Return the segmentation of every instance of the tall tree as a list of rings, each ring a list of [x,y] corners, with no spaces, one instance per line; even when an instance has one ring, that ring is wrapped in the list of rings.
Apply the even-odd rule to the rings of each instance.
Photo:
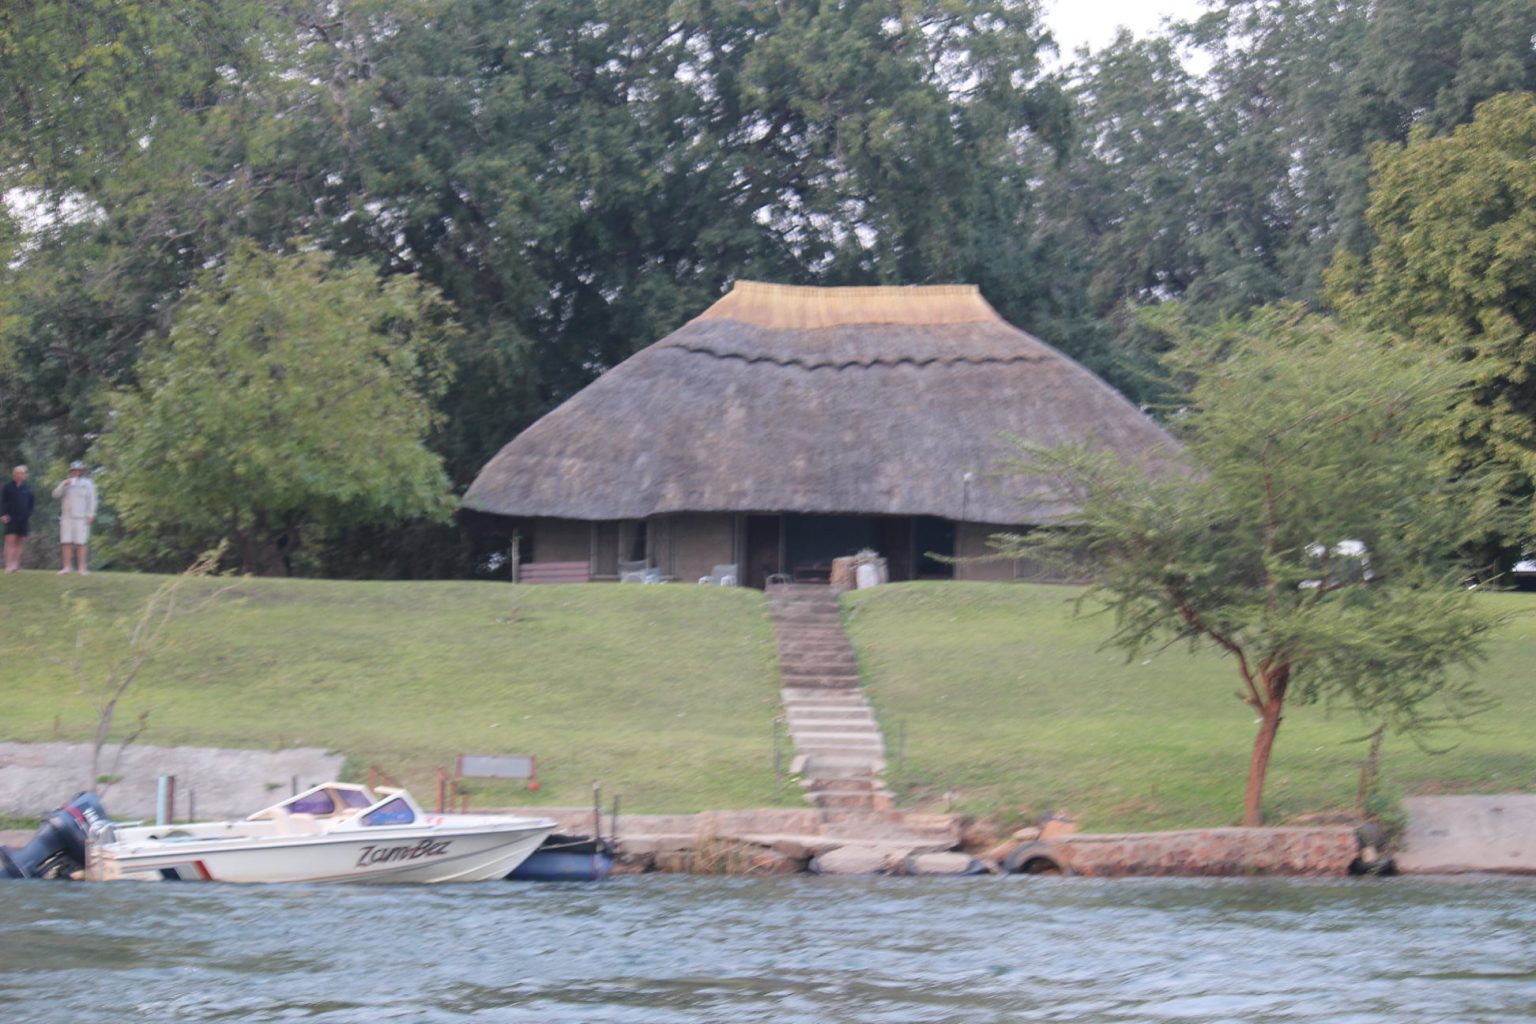
[[[1069,68],[1080,142],[1071,161],[1038,171],[1048,195],[1037,229],[1062,260],[1054,294],[1064,319],[1059,335],[1090,335],[1099,353],[1093,362],[1135,393],[1137,378],[1112,363],[1115,357],[1134,368],[1165,340],[1137,315],[1140,309],[1174,298],[1206,323],[1283,298],[1313,303],[1321,295],[1323,272],[1339,245],[1362,254],[1371,242],[1364,216],[1371,147],[1381,142],[1402,142],[1417,124],[1440,136],[1469,119],[1476,103],[1502,91],[1536,88],[1536,6],[1522,0],[1210,0],[1206,15],[1149,40],[1123,39]]]
[[[224,258],[238,237],[278,243],[308,230],[309,192],[324,175],[323,167],[309,166],[281,141],[317,87],[294,66],[294,46],[273,6],[253,0],[146,1],[134,3],[21,0],[0,12],[0,188],[27,228],[11,247],[1,273],[16,314],[2,326],[15,354],[0,383],[12,399],[0,405],[0,444],[17,445],[46,432],[59,448],[78,448],[102,423],[98,389],[130,384],[143,339],[166,328],[168,313],[201,268]]]
[[[146,353],[137,387],[113,393],[111,423],[94,452],[104,468],[101,479],[125,533],[120,546],[158,560],[226,540],[243,571],[282,575],[289,571],[305,537],[355,523],[404,518],[445,518],[452,507],[440,460],[422,442],[437,416],[432,403],[446,382],[444,304],[410,276],[379,279],[371,266],[338,262],[312,251],[277,257],[246,245],[239,246],[228,264],[205,273],[173,318],[169,333]]]
[[[1423,127],[1405,144],[1379,148],[1367,220],[1377,242],[1363,261],[1343,252],[1333,265],[1331,298],[1345,315],[1437,344],[1468,362],[1473,374],[1469,386],[1457,393],[1442,421],[1441,440],[1459,471],[1494,470],[1500,491],[1531,504],[1523,532],[1536,531],[1536,391],[1536,93],[1519,93],[1493,98],[1479,107],[1473,120],[1447,137],[1434,137]],[[1511,545],[1524,538],[1504,538]]]
[[[1489,622],[1470,594],[1454,583],[1446,555],[1488,511],[1475,480],[1446,478],[1425,427],[1460,380],[1458,368],[1429,349],[1399,345],[1280,309],[1263,313],[1247,324],[1187,334],[1169,356],[1177,371],[1194,376],[1187,405],[1175,424],[1186,447],[1160,468],[1124,465],[1091,449],[1026,450],[1016,469],[1072,509],[1060,528],[999,539],[1005,553],[1088,555],[1097,581],[1089,594],[1116,616],[1109,642],[1136,656],[1180,643],[1212,648],[1233,660],[1241,699],[1258,717],[1243,801],[1243,824],[1259,825],[1268,764],[1287,706],[1322,701],[1350,708],[1400,730],[1420,730],[1479,708],[1479,695],[1459,669],[1478,657]]]

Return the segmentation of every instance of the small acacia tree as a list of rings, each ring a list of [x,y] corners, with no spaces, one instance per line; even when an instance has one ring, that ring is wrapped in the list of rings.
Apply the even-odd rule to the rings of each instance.
[[[1344,705],[1397,731],[1415,733],[1466,716],[1484,703],[1464,668],[1478,658],[1491,620],[1456,579],[1449,555],[1479,521],[1495,513],[1474,478],[1447,479],[1425,427],[1463,378],[1455,366],[1421,348],[1351,331],[1291,310],[1269,310],[1248,322],[1185,337],[1170,355],[1170,365],[1190,382],[1187,404],[1172,419],[1183,446],[1171,472],[1127,464],[1092,448],[1029,448],[1011,468],[1077,510],[1056,528],[994,539],[1002,554],[1088,558],[1096,578],[1088,595],[1113,611],[1115,626],[1109,641],[1136,657],[1177,643],[1214,648],[1233,659],[1240,682],[1238,695],[1258,716],[1243,805],[1243,824],[1260,825],[1266,772],[1287,701]]]
[[[190,585],[212,574],[224,553],[221,546],[204,553],[180,574],[166,578],[142,603],[135,614],[114,621],[108,629],[101,629],[90,602],[82,597],[70,596],[70,618],[76,634],[69,665],[83,695],[89,700],[97,715],[93,738],[89,788],[100,794],[115,776],[103,774],[102,760],[119,706],[144,668],[170,645],[169,628],[175,620],[208,607],[223,595],[228,588],[187,592]],[[141,711],[135,725],[119,743],[113,772],[128,748],[146,729],[150,711]]]
[[[111,395],[112,416],[95,454],[107,471],[103,484],[124,529],[120,547],[158,563],[227,539],[243,571],[282,575],[306,532],[365,522],[446,517],[453,507],[441,461],[424,443],[439,417],[432,404],[448,382],[443,340],[450,329],[445,305],[432,290],[409,277],[381,278],[370,265],[335,260],[317,252],[276,255],[242,244],[224,265],[208,272],[176,311],[167,337],[149,345],[138,366],[139,387]]]

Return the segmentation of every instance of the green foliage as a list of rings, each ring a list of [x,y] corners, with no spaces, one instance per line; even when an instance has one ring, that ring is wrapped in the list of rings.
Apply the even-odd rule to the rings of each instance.
[[[125,535],[117,549],[151,559],[227,538],[243,571],[283,572],[305,533],[387,518],[446,517],[452,507],[440,461],[422,442],[438,416],[431,403],[445,385],[445,308],[432,292],[408,276],[380,279],[368,265],[339,262],[310,251],[281,257],[242,245],[226,265],[206,273],[175,313],[168,336],[152,345],[140,368],[140,385],[112,395],[112,419],[95,452],[104,467],[100,482],[118,512]]]
[[[1090,448],[1026,449],[1015,468],[1073,510],[1061,528],[1001,539],[1008,554],[1088,555],[1098,580],[1090,595],[1114,614],[1111,642],[1135,658],[1177,643],[1214,648],[1232,658],[1241,680],[1239,696],[1261,716],[1245,810],[1246,823],[1257,824],[1264,771],[1286,699],[1334,703],[1409,732],[1479,711],[1481,698],[1459,671],[1478,657],[1489,624],[1455,580],[1447,555],[1498,511],[1474,479],[1446,479],[1426,427],[1464,378],[1459,367],[1428,349],[1385,341],[1284,309],[1184,338],[1169,357],[1175,369],[1192,378],[1187,405],[1174,421],[1185,448],[1149,465],[1127,465]],[[1363,543],[1368,559],[1358,558],[1347,542]]]
[[[736,277],[835,283],[977,281],[1003,313],[1025,322],[1045,291],[1043,270],[1026,234],[1034,193],[1026,154],[1064,143],[1066,103],[1036,59],[1042,37],[1032,5],[1018,0],[739,4],[630,0],[558,5],[536,0],[354,0],[273,4],[252,0],[73,4],[28,0],[0,12],[0,189],[18,188],[36,211],[0,268],[0,387],[0,444],[55,458],[77,455],[107,421],[101,391],[135,387],[142,354],[206,266],[222,263],[241,239],[278,251],[291,237],[434,285],[465,328],[446,349],[455,380],[433,401],[443,416],[428,439],[457,489],[512,435],[606,369],[703,309]],[[419,522],[331,533],[317,551],[330,572],[434,571],[459,554],[450,533]],[[439,554],[391,561],[380,554],[405,548]]]
[[[459,489],[508,438],[610,366],[681,324],[741,277],[821,284],[976,282],[999,312],[1091,365],[1140,401],[1160,397],[1144,374],[1167,340],[1140,312],[1174,298],[1201,324],[1281,299],[1315,300],[1323,268],[1340,244],[1363,255],[1370,237],[1363,218],[1370,146],[1404,140],[1415,124],[1443,136],[1492,94],[1536,87],[1536,9],[1526,0],[1218,0],[1205,17],[1142,43],[1126,39],[1054,77],[1042,71],[1036,5],[1026,0],[753,0],[607,0],[577,5],[531,0],[136,0],[17,0],[0,8],[0,191],[11,205],[0,217],[0,444],[37,463],[78,455],[107,424],[106,392],[137,387],[141,357],[207,267],[223,263],[242,240],[278,252],[292,239],[435,286],[463,326],[444,352],[457,373],[433,402],[441,416],[427,439]],[[333,530],[310,550],[320,571],[371,574],[447,571],[464,557],[454,533],[427,520]],[[1207,72],[1186,69],[1179,52],[1192,46],[1211,61]]]
[[[1530,501],[1536,482],[1536,93],[1516,93],[1491,99],[1478,108],[1475,118],[1448,137],[1436,138],[1421,129],[1406,144],[1379,149],[1367,220],[1378,241],[1364,260],[1341,253],[1332,270],[1332,299],[1343,314],[1371,325],[1411,335],[1467,361],[1470,385],[1458,392],[1440,426],[1440,441],[1458,469],[1491,472],[1500,491]],[[1536,529],[1535,506],[1521,533]]]
[[[1165,339],[1146,328],[1137,310],[1171,299],[1183,300],[1195,321],[1207,324],[1282,299],[1313,303],[1321,293],[1323,272],[1339,246],[1363,254],[1371,239],[1364,217],[1370,151],[1379,142],[1403,142],[1414,127],[1442,136],[1470,118],[1475,104],[1504,91],[1536,88],[1536,7],[1524,0],[1213,0],[1206,15],[1150,39],[1126,36],[1070,69],[1077,131],[1071,160],[1039,168],[1044,196],[1033,231],[1049,260],[1056,320],[1031,325],[1049,339],[1065,342],[1135,398],[1156,397],[1138,375]],[[1198,58],[1186,65],[1181,56],[1192,49]]]

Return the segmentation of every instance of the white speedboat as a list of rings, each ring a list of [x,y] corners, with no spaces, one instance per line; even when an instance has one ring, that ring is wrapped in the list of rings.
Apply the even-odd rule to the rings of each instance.
[[[423,811],[405,790],[331,782],[313,787],[240,820],[157,826],[104,823],[93,825],[86,851],[86,877],[101,880],[208,880],[232,882],[444,882],[503,879],[543,842],[556,826],[554,820],[485,814],[436,814]]]

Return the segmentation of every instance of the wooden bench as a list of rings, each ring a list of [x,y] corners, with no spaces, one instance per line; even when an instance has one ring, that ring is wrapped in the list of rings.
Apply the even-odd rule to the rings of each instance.
[[[448,788],[446,803],[450,809],[457,803],[461,811],[468,811],[469,794],[459,784],[466,779],[489,779],[526,780],[528,789],[536,792],[540,787],[536,773],[536,758],[532,755],[491,755],[459,754],[456,761],[455,773]],[[440,790],[439,808],[445,802]]]
[[[590,570],[589,563],[585,561],[571,561],[569,562],[539,562],[523,563],[519,568],[519,582],[530,584],[582,583],[590,581]]]

